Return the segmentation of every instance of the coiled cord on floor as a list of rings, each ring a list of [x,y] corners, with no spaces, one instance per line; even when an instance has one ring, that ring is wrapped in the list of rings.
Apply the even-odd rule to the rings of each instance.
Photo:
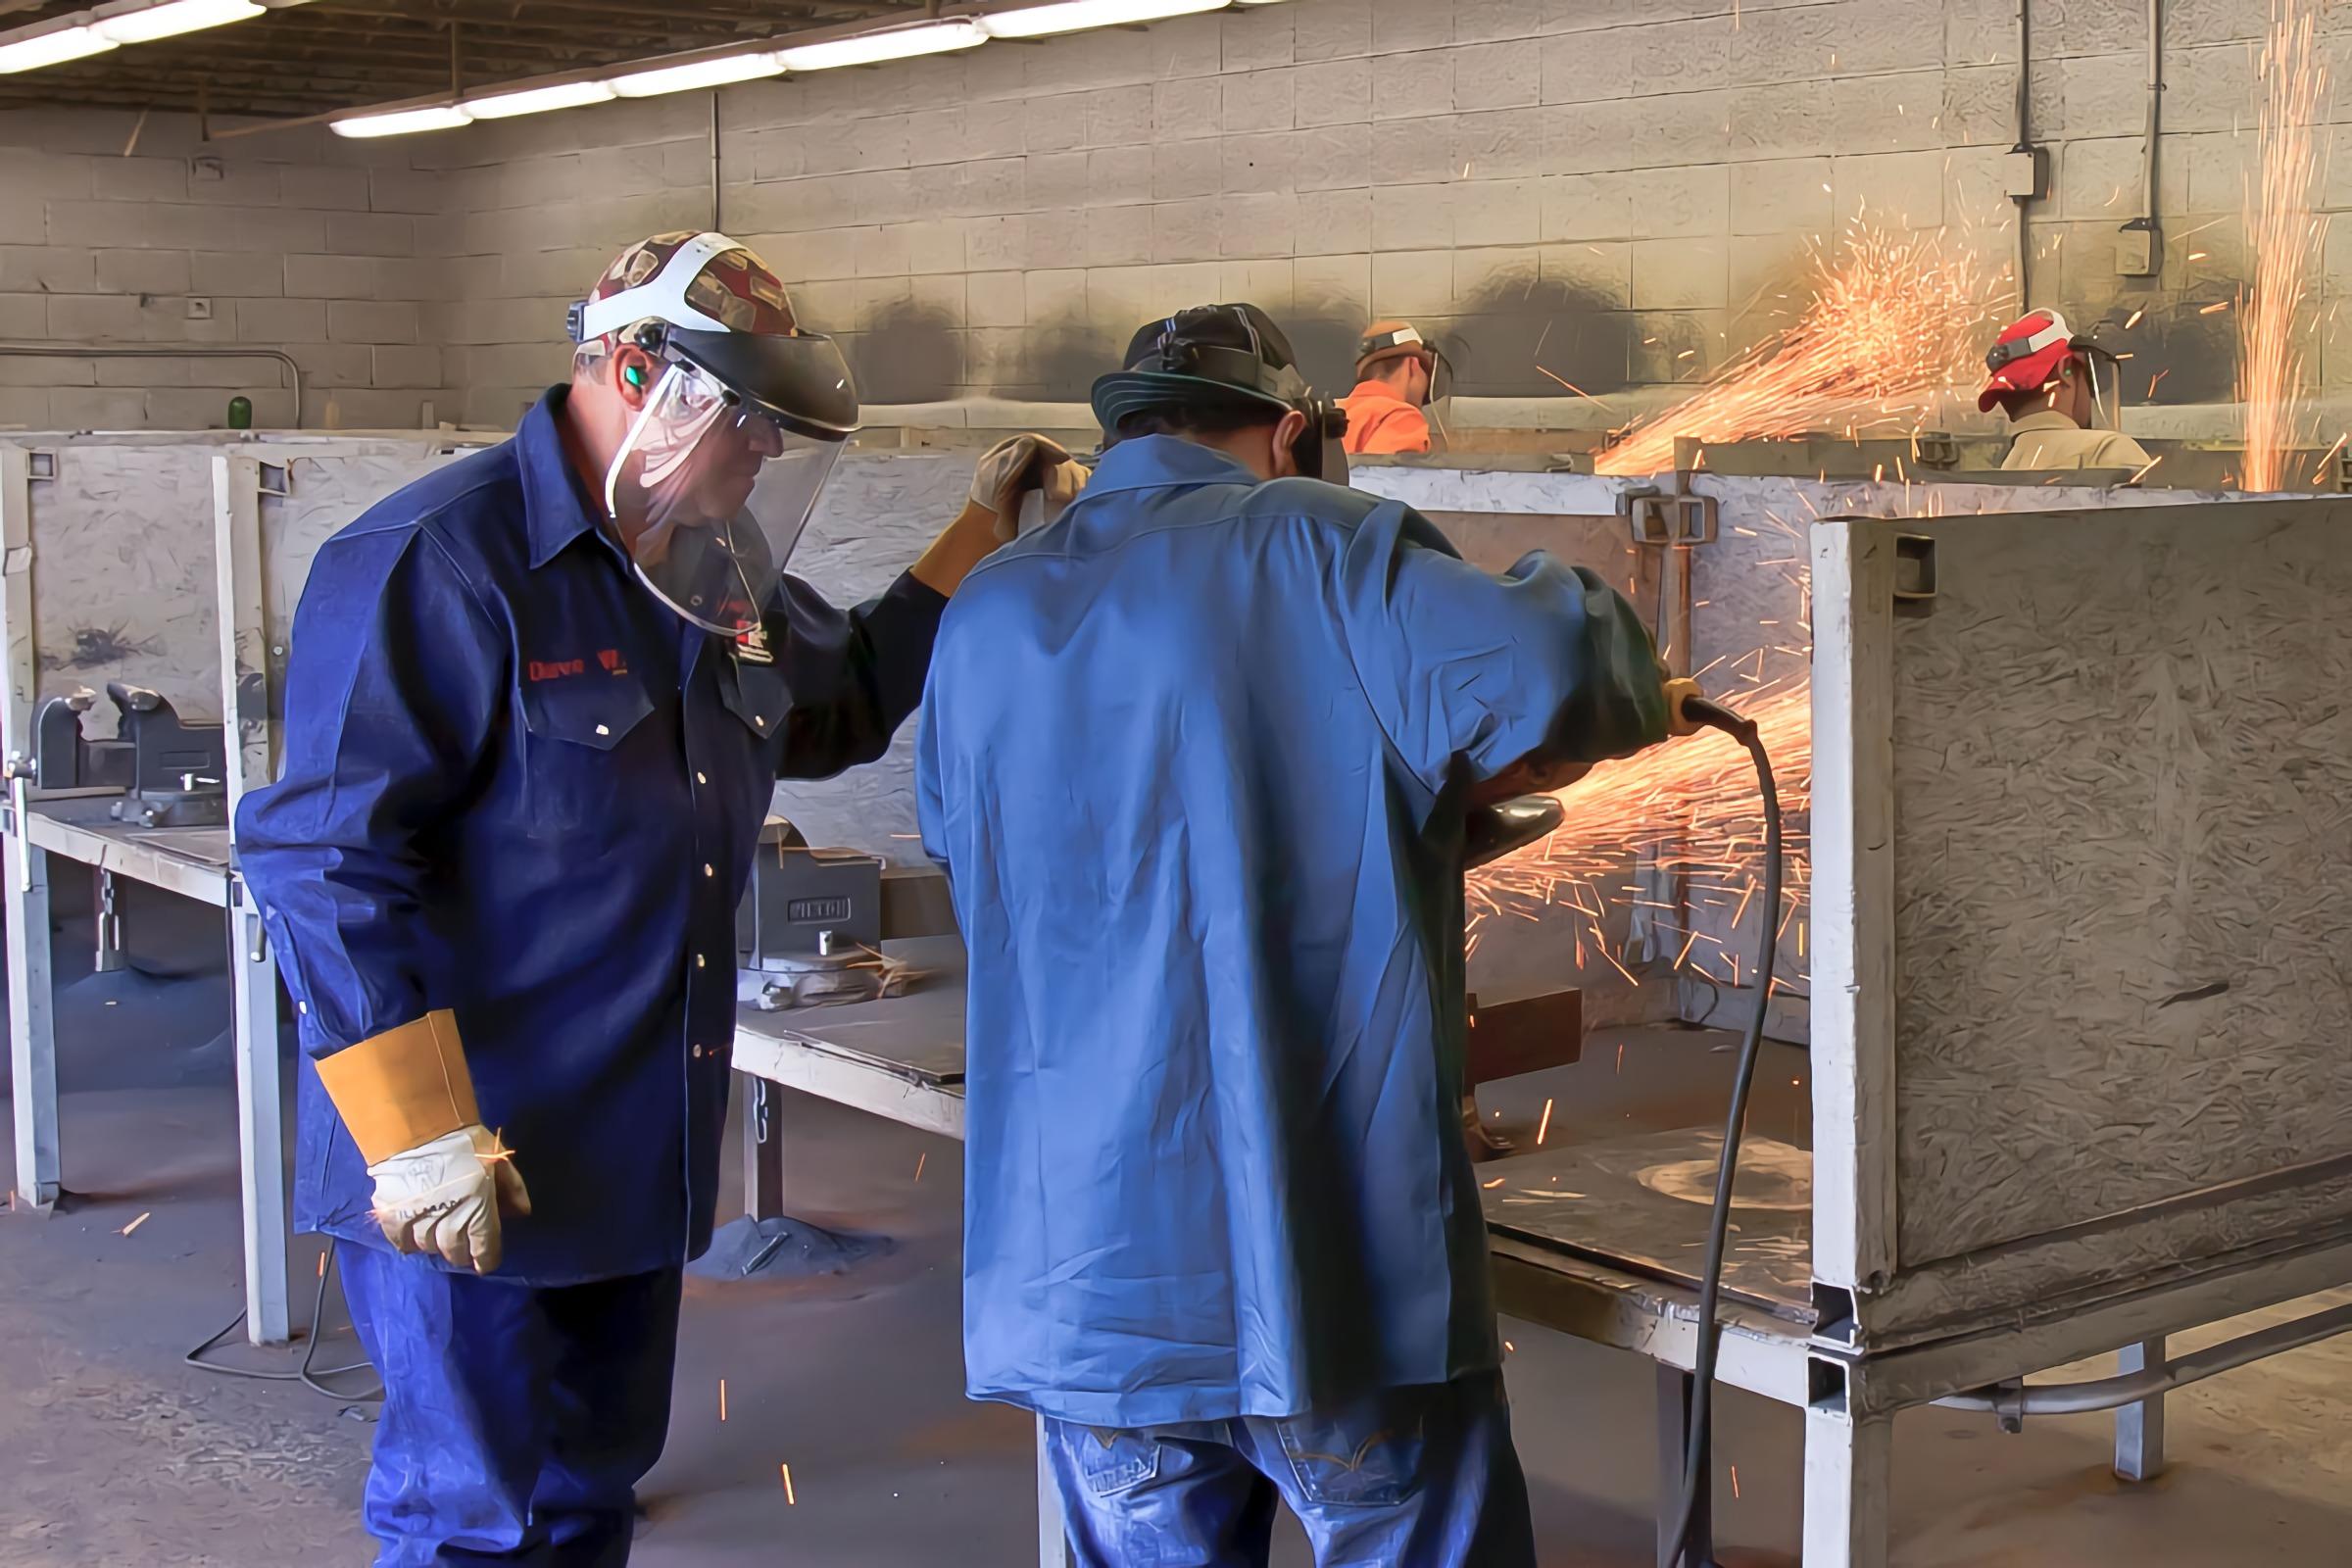
[[[330,1239],[317,1285],[308,1343],[300,1365],[293,1372],[238,1367],[202,1358],[247,1321],[247,1313],[241,1310],[231,1321],[183,1355],[183,1364],[214,1375],[258,1381],[299,1382],[318,1395],[347,1403],[366,1403],[382,1398],[382,1384],[368,1392],[345,1392],[330,1387],[318,1380],[370,1369],[371,1363],[366,1358],[339,1366],[320,1369],[313,1366],[321,1337],[324,1298],[340,1243]]]
[[[1765,837],[1764,889],[1754,1005],[1742,1039],[1725,1129],[1702,1265],[1698,1314],[1698,1341],[1694,1356],[1682,1494],[1670,1545],[1659,1555],[1658,1568],[1682,1568],[1701,1490],[1712,1483],[1707,1462],[1711,1446],[1712,1394],[1720,1332],[1716,1320],[1739,1152],[1749,1095],[1769,1012],[1777,944],[1777,917],[1782,896],[1782,826],[1776,782],[1755,723],[1704,698],[1684,701],[1685,717],[1730,735],[1749,752],[1757,773]]]

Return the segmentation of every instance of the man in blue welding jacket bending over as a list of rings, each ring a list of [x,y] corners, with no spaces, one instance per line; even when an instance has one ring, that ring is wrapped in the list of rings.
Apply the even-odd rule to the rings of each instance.
[[[629,1555],[634,1487],[665,1442],[683,1263],[710,1245],[736,1004],[734,915],[777,776],[821,776],[877,757],[919,697],[944,598],[997,542],[999,513],[976,502],[880,597],[844,613],[781,568],[859,413],[846,364],[832,340],[799,328],[781,281],[725,235],[671,233],[629,247],[573,313],[574,376],[529,411],[514,440],[455,463],[383,500],[319,549],[295,619],[287,676],[282,776],[241,803],[235,840],[301,1017],[297,1222],[336,1237],[352,1318],[387,1391],[363,1509],[383,1565],[492,1561],[609,1568]]]
[[[1278,1497],[1303,1520],[1320,1564],[1532,1565],[1527,1493],[1509,1435],[1479,1195],[1458,1124],[1464,1023],[1460,874],[1466,804],[1479,785],[1526,760],[1542,769],[1629,754],[1668,734],[1668,689],[1649,638],[1627,603],[1594,575],[1536,553],[1500,578],[1470,566],[1410,509],[1342,488],[1341,416],[1300,378],[1281,331],[1255,306],[1220,304],[1146,325],[1092,397],[1111,447],[1068,512],[977,566],[944,617],[917,748],[925,849],[947,866],[969,954],[965,1347],[969,1395],[1038,1411],[1080,1563],[1264,1564]]]

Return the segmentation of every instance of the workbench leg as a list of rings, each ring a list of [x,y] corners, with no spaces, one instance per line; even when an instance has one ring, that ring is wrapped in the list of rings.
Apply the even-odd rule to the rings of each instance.
[[[741,1074],[738,1081],[744,1087],[744,1210],[755,1222],[784,1218],[784,1156],[780,1116],[782,1088],[755,1075]]]
[[[45,1212],[60,1197],[59,1132],[53,1004],[48,854],[13,834],[6,837],[6,951],[15,1167],[14,1202]]]
[[[1672,1546],[1685,1478],[1691,1399],[1696,1381],[1690,1372],[1662,1363],[1655,1364],[1656,1382],[1658,1481],[1657,1494],[1657,1556],[1662,1562]],[[1701,1481],[1681,1563],[1674,1568],[1704,1568],[1713,1563],[1711,1469],[1711,1450],[1699,1455]]]
[[[1072,1555],[1064,1530],[1060,1494],[1049,1452],[1045,1417],[1036,1416],[1037,1447],[1036,1458],[1038,1517],[1039,1568],[1070,1568]]]
[[[2154,1480],[2164,1468],[2165,1396],[2159,1392],[2142,1400],[2117,1408],[2115,1473],[2124,1480],[2141,1482]],[[2160,1336],[2126,1347],[2119,1352],[2119,1374],[2131,1375],[2164,1363],[2166,1353],[2164,1338]]]
[[[258,913],[247,907],[228,910],[233,944],[230,959],[234,997],[233,1033],[238,1106],[247,1339],[256,1346],[289,1343],[288,1269],[289,1228],[279,1045],[276,971]]]
[[[1855,1422],[1835,1409],[1813,1406],[1806,1410],[1802,1562],[1806,1568],[1886,1568],[1888,1553],[1892,1418],[1883,1415]]]

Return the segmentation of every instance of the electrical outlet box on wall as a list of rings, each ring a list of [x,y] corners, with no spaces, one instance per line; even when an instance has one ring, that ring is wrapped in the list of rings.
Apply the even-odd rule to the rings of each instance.
[[[2042,199],[2047,193],[2048,150],[2037,146],[2018,146],[2003,157],[2002,168],[2005,195],[2020,201]]]
[[[2161,270],[2161,235],[2155,220],[2142,219],[2126,224],[2117,233],[2116,269],[2118,275],[2139,277],[2156,275]]]

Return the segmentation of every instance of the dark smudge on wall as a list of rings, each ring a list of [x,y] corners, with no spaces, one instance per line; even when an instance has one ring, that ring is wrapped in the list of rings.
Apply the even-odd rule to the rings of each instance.
[[[964,385],[963,335],[945,312],[918,306],[900,304],[879,315],[866,329],[849,338],[848,354],[859,398],[866,404],[921,403],[955,398]]]

